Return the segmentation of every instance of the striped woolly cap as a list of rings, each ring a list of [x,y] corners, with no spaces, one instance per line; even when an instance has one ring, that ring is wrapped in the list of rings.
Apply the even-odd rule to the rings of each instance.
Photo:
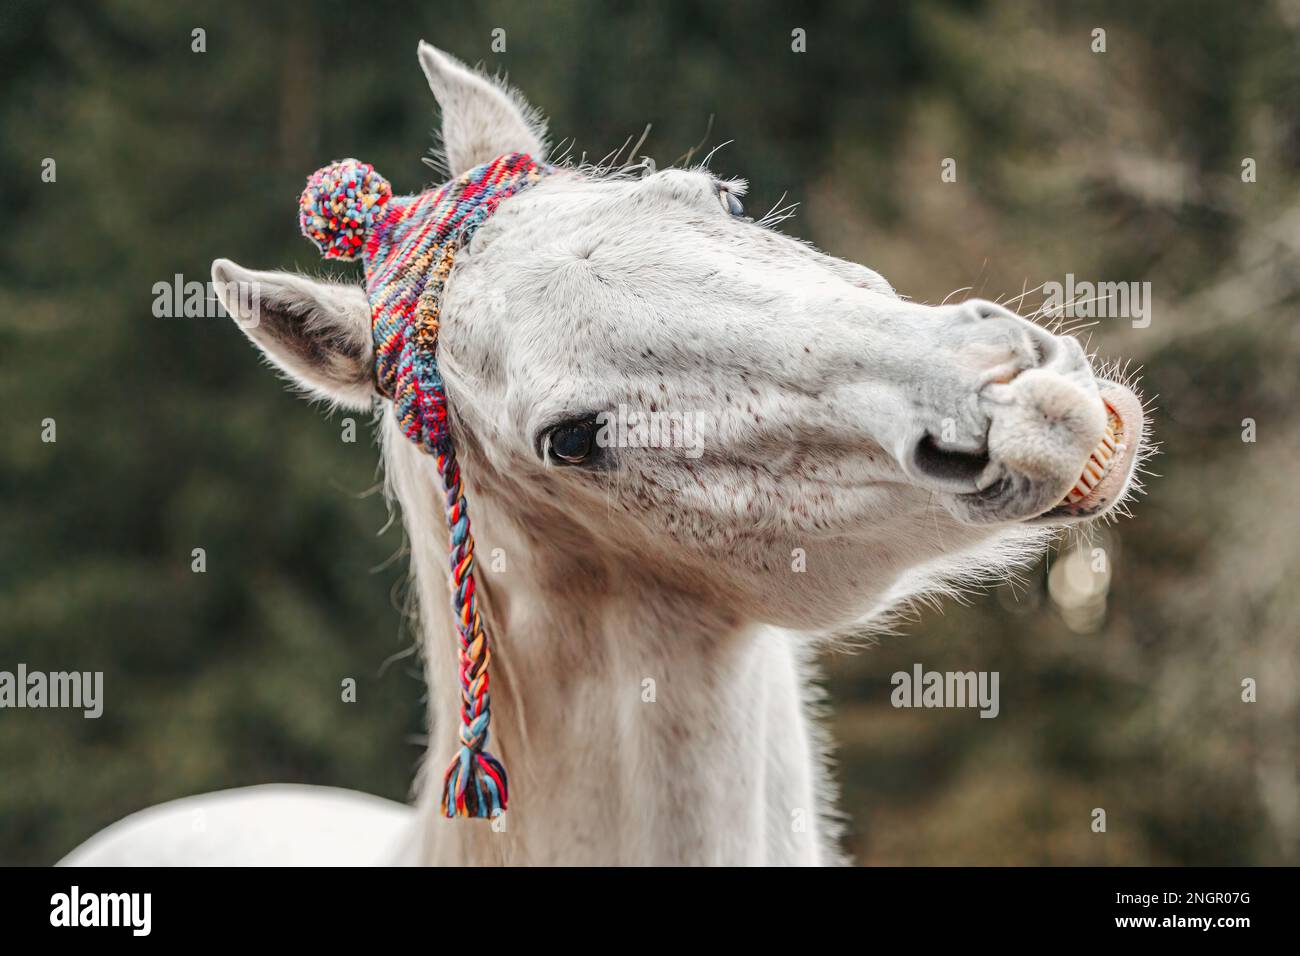
[[[448,184],[413,196],[393,196],[390,184],[369,165],[349,158],[314,172],[300,199],[300,222],[304,235],[313,241],[327,259],[363,259],[376,357],[376,379],[380,392],[395,403],[402,432],[434,455],[450,448],[445,394],[436,359],[440,298],[456,253],[503,200],[532,184],[553,170],[525,154],[509,153],[473,169]]]

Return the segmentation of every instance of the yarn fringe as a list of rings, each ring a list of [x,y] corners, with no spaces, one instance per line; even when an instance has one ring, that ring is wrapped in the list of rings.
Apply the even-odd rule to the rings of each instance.
[[[485,751],[475,752],[470,748],[462,746],[446,771],[441,806],[444,817],[493,818],[508,809],[508,784],[505,769],[495,757]]]

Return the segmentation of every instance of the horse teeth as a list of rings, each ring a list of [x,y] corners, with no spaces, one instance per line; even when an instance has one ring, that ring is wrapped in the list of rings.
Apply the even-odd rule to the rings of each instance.
[[[1091,453],[1076,483],[1065,497],[1065,504],[1077,504],[1087,499],[1109,474],[1110,467],[1126,448],[1126,444],[1122,441],[1123,424],[1118,415],[1108,408],[1109,414],[1104,433]]]

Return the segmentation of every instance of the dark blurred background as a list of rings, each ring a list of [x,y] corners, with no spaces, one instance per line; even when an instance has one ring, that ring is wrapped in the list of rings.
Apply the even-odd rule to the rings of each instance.
[[[0,417],[0,669],[104,670],[106,709],[97,721],[69,711],[0,710],[0,863],[49,863],[121,815],[181,795],[259,782],[295,781],[351,787],[403,800],[419,754],[423,691],[402,606],[401,530],[389,526],[366,421],[355,444],[342,441],[344,425],[290,395],[226,318],[155,318],[155,282],[207,281],[210,260],[225,255],[253,268],[321,268],[296,226],[296,198],[307,173],[330,159],[357,154],[385,171],[400,192],[428,186],[433,103],[414,56],[417,38],[509,76],[550,118],[551,134],[598,158],[654,124],[642,151],[665,167],[702,141],[716,173],[750,178],[749,210],[760,214],[786,195],[802,205],[784,229],[884,273],[903,294],[935,303],[954,291],[1001,299],[1064,278],[1152,282],[1151,326],[1104,318],[1081,331],[1101,353],[1139,364],[1161,450],[1134,519],[1063,544],[1021,582],[927,611],[871,649],[826,657],[848,850],[862,863],[1228,864],[1300,861],[1300,676],[1300,522],[1297,517],[1300,254],[1300,2],[928,2],[504,3],[5,2],[0,8]],[[893,710],[888,676],[917,662],[933,670],[1000,670],[1001,716],[984,721],[968,710]],[[1111,556],[1108,574],[1092,572],[1087,557],[1099,545]],[[340,702],[343,678],[358,680],[357,703]],[[1242,703],[1242,679],[1258,681],[1258,702]],[[941,182],[940,163],[956,158],[958,182]],[[1105,835],[1090,830],[1094,807],[1108,811]],[[806,53],[791,51],[793,29],[806,30]],[[41,441],[44,419],[56,420],[57,443]],[[193,29],[206,30],[206,52],[192,52]],[[1243,159],[1255,160],[1257,182],[1242,182]],[[206,549],[206,573],[190,570],[197,547]],[[493,29],[505,29],[506,52],[492,51]],[[56,181],[42,181],[44,159],[56,160]]]

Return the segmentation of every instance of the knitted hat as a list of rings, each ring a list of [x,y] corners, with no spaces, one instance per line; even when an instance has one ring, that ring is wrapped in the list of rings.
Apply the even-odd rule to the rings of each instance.
[[[507,808],[508,790],[505,769],[486,749],[490,719],[488,635],[478,610],[474,571],[474,546],[460,472],[450,436],[447,399],[436,356],[442,293],[458,251],[502,201],[554,171],[525,154],[510,153],[479,166],[444,186],[412,196],[393,196],[391,185],[368,164],[349,159],[326,166],[311,175],[299,201],[301,229],[327,259],[363,260],[375,352],[375,378],[380,393],[393,402],[402,433],[434,457],[444,488],[451,549],[449,583],[457,628],[461,696],[459,750],[445,774],[442,811],[445,816],[493,817]]]

